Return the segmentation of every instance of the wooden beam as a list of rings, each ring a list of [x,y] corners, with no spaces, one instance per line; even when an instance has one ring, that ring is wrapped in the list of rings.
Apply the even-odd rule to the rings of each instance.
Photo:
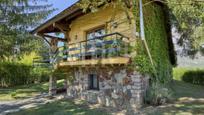
[[[67,42],[67,40],[59,37],[52,36],[43,34],[44,37],[47,37],[53,39],[57,39],[59,41],[63,42]]]
[[[69,30],[67,25],[67,27],[66,27],[62,24],[57,23],[53,23],[53,27],[55,27],[59,29],[64,35],[65,37],[68,41],[70,40],[69,35],[70,28]]]
[[[60,31],[64,32],[68,31],[68,26],[67,28],[63,25],[59,23],[53,23],[53,27],[55,27],[59,29],[60,29]]]
[[[130,62],[130,58],[124,57],[115,57],[115,58],[99,59],[93,59],[87,60],[75,61],[63,62],[59,63],[59,66],[63,67],[64,66],[84,66],[99,65],[97,64],[102,65],[111,65],[111,64],[115,65],[128,64]]]
[[[41,37],[51,46],[51,43],[42,35],[44,34],[41,34],[37,33],[37,35]]]

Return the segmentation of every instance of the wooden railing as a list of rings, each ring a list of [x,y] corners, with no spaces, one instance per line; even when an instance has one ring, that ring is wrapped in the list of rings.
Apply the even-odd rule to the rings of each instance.
[[[54,52],[49,55],[51,56],[46,59],[48,60],[41,60],[37,58],[32,61],[35,63],[49,63],[52,65],[54,65],[62,61],[78,61],[83,60],[98,59],[114,57],[123,57],[127,55],[128,54],[128,50],[129,44],[128,42],[129,38],[119,33],[113,33],[102,36],[93,38],[93,39],[86,40],[75,43],[68,44],[66,48],[65,46],[60,47]]]
[[[81,41],[77,43],[75,43],[69,44],[67,49],[62,52],[65,59],[67,58],[67,61],[75,61],[91,59],[95,59],[104,58],[124,56],[126,54],[128,54],[128,47],[129,43],[127,42],[129,38],[119,33],[110,33],[112,34],[103,35],[105,36],[96,37],[92,39]]]

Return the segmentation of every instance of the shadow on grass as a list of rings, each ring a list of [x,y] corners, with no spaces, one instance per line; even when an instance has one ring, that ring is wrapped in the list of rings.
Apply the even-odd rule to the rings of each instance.
[[[24,99],[35,96],[37,94],[43,93],[47,93],[48,91],[48,83],[35,83],[37,84],[32,84],[20,86],[13,87],[7,88],[0,88],[0,100],[5,101],[19,99]],[[63,81],[65,80],[58,80],[57,83],[58,81],[57,87],[63,87]]]
[[[165,114],[170,115],[175,115],[179,114],[186,115],[195,115],[199,114],[200,115],[204,114],[204,86],[195,85],[181,81],[174,81],[171,85],[174,91],[173,99],[174,97],[175,101],[170,104],[163,105],[158,107],[153,107],[152,110],[148,110],[148,114],[151,115],[161,115]]]
[[[165,105],[154,110],[156,111],[153,112],[148,114],[151,115],[149,114],[154,115],[165,115],[163,114],[172,115],[180,115],[178,114],[187,115],[199,115],[197,114],[202,115],[204,112],[204,102],[200,101],[195,101],[191,102],[186,102],[176,103],[169,106],[166,105],[165,107]]]
[[[181,81],[176,81],[175,79],[171,85],[174,92],[174,98],[178,99],[184,97],[194,98],[198,99],[200,98],[204,98],[204,86],[196,85],[190,84],[192,83],[188,83]]]
[[[79,104],[75,104],[73,101],[69,100],[62,100],[58,101],[55,102],[51,103],[50,103],[33,108],[28,109],[18,112],[10,114],[8,115],[107,115],[109,114],[103,111],[105,110],[97,109],[92,109],[84,103]]]

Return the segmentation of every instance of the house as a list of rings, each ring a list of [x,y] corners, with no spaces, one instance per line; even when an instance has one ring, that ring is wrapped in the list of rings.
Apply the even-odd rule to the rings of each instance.
[[[131,7],[131,3],[128,13],[119,7],[114,8],[111,4],[107,6],[100,6],[98,12],[90,12],[84,13],[80,7],[76,3],[35,29],[31,32],[41,37],[50,44],[52,53],[56,57],[58,50],[58,42],[64,42],[65,44],[63,54],[61,60],[54,58],[51,59],[55,64],[55,69],[62,69],[68,73],[74,78],[71,81],[67,79],[67,95],[71,97],[80,97],[92,103],[99,103],[106,106],[113,106],[119,108],[127,107],[138,108],[143,102],[145,93],[149,83],[149,76],[142,74],[136,71],[130,70],[126,67],[132,63],[132,58],[137,55],[136,51],[129,51],[129,47],[134,46],[139,37],[139,32],[136,26],[137,25],[133,19],[133,15]],[[158,46],[159,51],[166,50],[165,57],[160,57],[170,63],[171,51],[172,41],[169,40],[170,34],[168,25],[165,18],[164,8],[165,6],[160,3],[156,2],[152,4],[155,9],[146,10],[144,14],[147,15],[148,19],[154,18],[159,15],[161,18],[162,22],[158,22],[151,26],[163,32],[165,36],[159,33],[159,37],[165,41]],[[50,93],[52,94],[56,93],[55,86],[56,79],[55,76],[50,76]],[[65,38],[61,38],[50,33],[62,33]],[[156,15],[150,16],[151,12]],[[156,37],[152,36],[152,40]],[[163,44],[165,47],[161,47]]]

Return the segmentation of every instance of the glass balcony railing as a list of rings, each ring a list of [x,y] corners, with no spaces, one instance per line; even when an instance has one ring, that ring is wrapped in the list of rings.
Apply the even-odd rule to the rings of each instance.
[[[109,34],[91,39],[83,41],[77,43],[73,43],[68,45],[67,48],[63,47],[59,48],[58,55],[59,56],[65,61],[75,61],[93,59],[107,58],[114,57],[121,57],[126,55],[127,53],[128,55],[128,44],[129,46],[128,40],[129,38],[119,33],[111,33],[113,34]],[[55,57],[54,59],[56,59]]]

